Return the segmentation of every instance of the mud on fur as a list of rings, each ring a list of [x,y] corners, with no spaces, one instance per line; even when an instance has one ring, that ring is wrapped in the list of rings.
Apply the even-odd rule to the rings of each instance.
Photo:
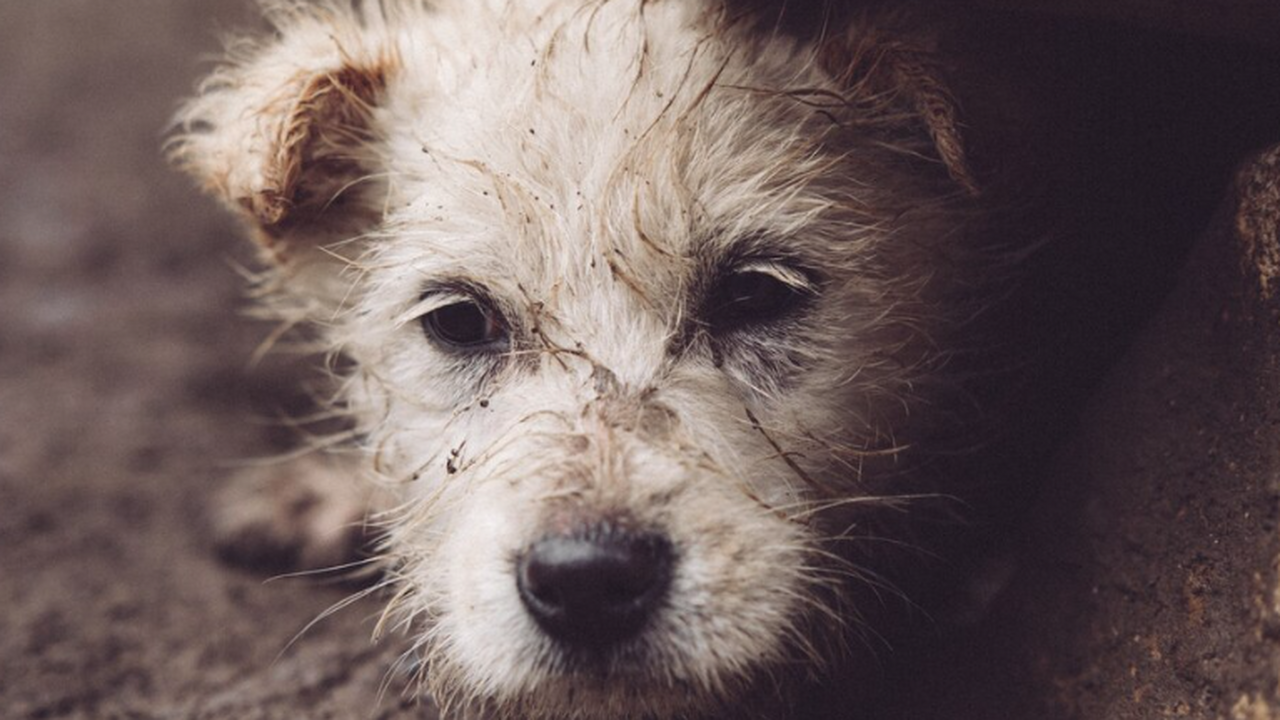
[[[257,487],[222,521],[229,535],[255,524],[263,541],[294,542],[309,563],[341,561],[343,522],[358,522],[374,493],[390,596],[380,629],[407,633],[425,686],[449,718],[789,718],[808,684],[874,685],[866,660],[887,652],[890,617],[905,607],[929,544],[921,528],[962,510],[966,491],[950,461],[985,443],[992,413],[975,391],[997,366],[984,322],[1026,245],[993,234],[980,182],[967,161],[959,108],[929,36],[894,14],[856,14],[813,34],[782,33],[764,16],[712,0],[397,0],[336,2],[264,4],[275,34],[233,41],[226,60],[182,109],[171,158],[244,220],[270,268],[257,285],[261,307],[285,326],[312,326],[335,364],[334,408],[354,425],[332,458],[313,456],[236,481]],[[305,481],[324,511],[299,530],[260,488]]]

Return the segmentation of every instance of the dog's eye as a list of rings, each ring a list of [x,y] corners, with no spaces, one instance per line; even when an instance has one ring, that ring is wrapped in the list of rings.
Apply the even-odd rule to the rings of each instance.
[[[705,320],[714,332],[723,333],[748,327],[768,324],[785,318],[813,295],[813,287],[809,279],[799,271],[781,266],[760,264],[740,267],[722,278],[711,295]]]
[[[495,311],[484,307],[475,300],[461,300],[434,309],[421,317],[421,323],[428,337],[450,349],[489,351],[497,351],[505,348],[508,341],[507,328]]]

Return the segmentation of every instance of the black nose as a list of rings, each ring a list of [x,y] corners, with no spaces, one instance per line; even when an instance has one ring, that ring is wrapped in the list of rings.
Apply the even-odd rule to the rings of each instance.
[[[595,651],[603,651],[636,635],[644,626],[664,598],[671,579],[673,553],[669,541],[661,535],[632,533],[603,523],[578,534],[549,536],[535,543],[518,559],[517,582],[520,595],[530,614],[549,635],[569,645]]]

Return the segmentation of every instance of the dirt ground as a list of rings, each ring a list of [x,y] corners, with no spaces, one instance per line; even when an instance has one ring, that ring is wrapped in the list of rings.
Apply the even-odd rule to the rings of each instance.
[[[375,648],[369,639],[374,604],[359,604],[299,634],[313,618],[352,590],[305,580],[264,581],[264,576],[232,570],[217,561],[204,533],[202,507],[232,463],[278,452],[290,433],[280,427],[278,409],[289,405],[294,388],[267,368],[251,373],[247,361],[266,328],[238,319],[243,288],[233,263],[246,261],[235,228],[165,165],[159,147],[167,120],[218,44],[215,29],[248,23],[247,4],[236,1],[156,0],[106,4],[95,0],[0,2],[0,718],[432,718],[431,712],[400,703],[398,680],[381,700],[380,685],[398,650],[393,642]]]
[[[214,30],[252,22],[242,0],[41,0],[0,2],[0,718],[186,719],[327,718],[434,718],[434,710],[402,694],[403,678],[387,671],[403,648],[396,641],[370,642],[377,601],[360,602],[313,626],[310,622],[353,588],[303,579],[272,580],[219,563],[207,537],[203,507],[235,463],[280,452],[293,436],[281,419],[300,399],[281,361],[250,369],[247,361],[269,328],[241,318],[243,284],[234,268],[249,259],[233,225],[164,164],[159,147],[168,118],[218,46]],[[924,654],[920,671],[903,681],[902,702],[880,718],[1210,718],[1264,720],[1280,717],[1275,571],[1280,464],[1274,302],[1258,300],[1255,275],[1240,270],[1229,211],[1183,277],[1180,289],[1103,386],[1047,477],[1050,491],[1022,524],[1020,570],[986,622]],[[1222,186],[1211,174],[1235,164],[1248,142],[1235,109],[1216,100],[1178,111],[1241,139],[1212,164],[1195,167],[1191,145],[1167,153],[1199,176],[1194,202],[1172,203],[1186,189],[1158,178],[1165,165],[1118,165],[1137,198],[1153,197],[1145,215],[1121,218],[1100,213],[1121,243],[1134,226],[1158,234],[1171,227],[1189,242],[1207,223]],[[1181,103],[1176,87],[1130,81],[1131,87],[1101,88],[1137,104]],[[1206,88],[1235,77],[1231,61],[1204,61]],[[1173,277],[1180,257],[1172,254],[1153,275]]]

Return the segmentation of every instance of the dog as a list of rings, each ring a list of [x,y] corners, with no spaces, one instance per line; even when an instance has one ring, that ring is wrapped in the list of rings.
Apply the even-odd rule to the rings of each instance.
[[[379,528],[390,593],[382,626],[408,633],[423,683],[446,717],[543,720],[814,717],[813,687],[868,692],[897,615],[909,612],[935,528],[962,511],[966,458],[985,443],[993,412],[976,390],[998,375],[986,320],[1017,265],[1018,245],[991,230],[989,203],[966,146],[963,118],[933,38],[897,12],[847,12],[812,33],[788,30],[762,10],[722,0],[321,0],[264,3],[274,34],[234,40],[223,63],[182,108],[169,152],[176,163],[243,220],[269,268],[257,287],[260,307],[288,327],[310,327],[335,369],[334,410],[352,424],[335,450],[239,477],[217,522],[221,537],[291,548],[301,566],[341,562],[363,517]]]

